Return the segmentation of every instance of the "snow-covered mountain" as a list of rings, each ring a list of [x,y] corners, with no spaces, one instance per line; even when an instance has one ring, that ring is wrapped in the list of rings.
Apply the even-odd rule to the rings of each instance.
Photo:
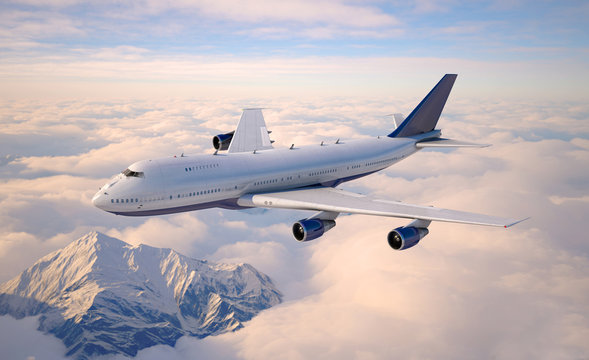
[[[39,315],[39,330],[53,334],[62,340],[67,348],[67,354],[81,359],[103,354],[118,353],[134,356],[140,349],[159,344],[175,345],[178,338],[185,335],[203,337],[235,330],[262,310],[281,302],[281,295],[268,277],[247,264],[217,264],[186,257],[170,249],[162,249],[144,245],[134,246],[97,232],[93,232],[42,258],[18,276],[0,286],[0,315],[9,314],[17,318]]]

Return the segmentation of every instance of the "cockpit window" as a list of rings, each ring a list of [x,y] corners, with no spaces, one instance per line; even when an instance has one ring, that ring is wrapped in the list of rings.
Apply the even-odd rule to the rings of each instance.
[[[122,170],[122,174],[128,177],[144,177],[144,173],[142,172],[136,172],[131,170],[127,168],[123,172]]]

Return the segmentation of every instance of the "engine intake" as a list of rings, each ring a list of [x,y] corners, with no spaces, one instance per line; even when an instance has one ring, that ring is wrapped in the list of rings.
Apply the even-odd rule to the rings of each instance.
[[[213,137],[213,145],[215,149],[220,151],[227,150],[230,144],[232,139],[235,132],[236,131],[234,131],[224,134],[220,134]]]
[[[318,238],[337,224],[334,220],[310,219],[304,219],[295,223],[292,228],[293,234],[296,240],[300,242],[310,241]]]
[[[399,227],[389,232],[387,239],[390,246],[395,250],[404,250],[410,248],[414,246],[424,237],[430,232],[427,228],[405,227]]]

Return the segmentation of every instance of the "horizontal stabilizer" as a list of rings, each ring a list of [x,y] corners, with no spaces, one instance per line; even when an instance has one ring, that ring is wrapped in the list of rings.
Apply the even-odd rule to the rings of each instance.
[[[416,143],[416,148],[444,148],[467,147],[474,147],[481,148],[490,146],[490,144],[481,144],[469,142],[455,140],[451,139],[439,138],[429,139]]]
[[[393,116],[394,121],[395,129],[401,124],[402,124],[405,119],[404,115],[400,113],[397,113],[393,114]]]

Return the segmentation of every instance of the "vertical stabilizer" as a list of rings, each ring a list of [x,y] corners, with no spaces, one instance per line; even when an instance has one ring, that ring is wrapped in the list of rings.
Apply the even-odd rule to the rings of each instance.
[[[258,150],[273,149],[272,142],[269,137],[269,133],[264,120],[261,109],[256,108],[254,109],[244,109],[240,120],[234,134],[228,149],[228,153],[239,152],[246,152]]]
[[[392,133],[387,136],[391,137],[406,137],[428,132],[434,130],[457,76],[456,74],[446,74],[430,92],[411,113]]]

